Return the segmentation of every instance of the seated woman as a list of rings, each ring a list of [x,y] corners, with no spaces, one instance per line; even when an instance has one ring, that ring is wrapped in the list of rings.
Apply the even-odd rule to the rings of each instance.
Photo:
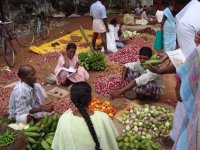
[[[140,61],[127,63],[123,68],[121,86],[120,88],[110,94],[110,98],[113,99],[121,96],[122,95],[126,98],[131,99],[146,97],[157,99],[160,97],[162,89],[163,89],[163,80],[161,75],[152,72],[148,69],[144,68],[141,63],[143,63],[146,61],[150,60],[151,56],[152,56],[152,52],[151,48],[147,47],[142,47],[139,52],[139,60]]]
[[[112,121],[107,114],[97,111],[92,111],[88,109],[88,107],[92,99],[91,94],[92,90],[89,84],[85,82],[79,82],[71,86],[70,93],[71,99],[74,104],[77,108],[77,110],[73,112],[71,111],[66,112],[60,117],[55,134],[52,144],[51,148],[54,150],[119,150],[115,138],[119,135]]]
[[[78,56],[76,53],[77,46],[73,43],[69,43],[67,46],[66,50],[66,54],[61,54],[58,60],[57,67],[56,65],[55,71],[54,71],[57,78],[57,84],[60,85],[60,84],[68,86],[74,83],[82,81],[85,81],[89,79],[89,75],[87,71],[84,68],[84,67],[78,65]]]

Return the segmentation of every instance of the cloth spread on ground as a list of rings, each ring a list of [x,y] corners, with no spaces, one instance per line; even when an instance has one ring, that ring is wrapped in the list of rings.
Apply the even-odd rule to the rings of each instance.
[[[76,30],[71,33],[52,41],[48,43],[43,44],[39,46],[30,46],[29,49],[33,52],[39,54],[44,54],[52,52],[56,52],[65,51],[66,49],[67,44],[74,41],[70,37],[74,35],[79,36],[83,38],[78,42],[75,42],[77,46],[77,53],[86,52],[90,50],[90,49],[80,31],[81,30]],[[84,30],[85,32],[88,36],[91,42],[93,32],[91,31],[93,30]],[[97,44],[99,44],[101,43],[101,39],[97,39]]]

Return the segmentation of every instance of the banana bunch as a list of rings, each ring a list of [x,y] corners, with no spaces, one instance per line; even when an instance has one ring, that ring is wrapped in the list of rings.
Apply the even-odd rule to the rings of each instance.
[[[53,116],[49,117],[50,116],[45,116],[43,120],[35,124],[33,121],[29,124],[29,128],[28,128],[24,130],[23,131],[26,136],[28,136],[29,143],[26,148],[28,150],[51,150],[51,146],[53,139],[57,126],[58,121],[59,119],[59,115],[55,114]]]
[[[149,59],[151,60],[146,61],[140,65],[145,69],[147,69],[152,65],[153,66],[157,66],[158,67],[161,62],[160,61],[158,58],[158,55],[154,54],[156,55],[154,55]]]

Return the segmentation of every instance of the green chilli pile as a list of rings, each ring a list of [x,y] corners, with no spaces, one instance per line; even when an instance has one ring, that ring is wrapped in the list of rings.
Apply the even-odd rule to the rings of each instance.
[[[0,134],[0,149],[8,146],[12,145],[16,139],[17,134],[16,136],[12,131],[8,130],[2,134]]]
[[[145,137],[146,134],[150,134],[153,139],[154,139],[168,135],[170,130],[171,130],[173,122],[173,116],[171,112],[170,114],[170,111],[164,107],[149,106],[148,104],[147,104],[140,108],[134,107],[129,109],[122,115],[123,117],[122,123],[125,127],[124,132],[130,132],[136,135],[141,135]]]
[[[120,135],[120,136],[116,138],[116,140],[118,144],[119,149],[122,150],[157,150],[159,149],[157,145],[155,145],[151,138],[151,135],[149,134],[140,135],[136,135],[132,132],[126,132]]]
[[[31,150],[51,150],[51,146],[53,139],[57,126],[58,121],[59,119],[59,115],[55,114],[51,117],[45,116],[43,120],[35,124],[36,123],[32,122],[29,124],[29,128],[25,129],[24,132],[24,133],[27,137],[28,135],[29,143],[26,148],[26,149]]]
[[[105,57],[103,53],[95,51],[92,51],[88,52],[83,52],[78,55],[79,59],[79,65],[84,67],[86,70],[90,70],[97,71],[105,70],[106,66],[106,63],[104,59]]]

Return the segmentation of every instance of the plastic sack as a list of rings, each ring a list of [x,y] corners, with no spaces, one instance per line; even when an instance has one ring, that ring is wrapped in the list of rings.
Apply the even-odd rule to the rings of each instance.
[[[157,30],[156,33],[156,37],[154,43],[154,49],[157,50],[162,50],[163,48],[163,32],[159,30]]]

